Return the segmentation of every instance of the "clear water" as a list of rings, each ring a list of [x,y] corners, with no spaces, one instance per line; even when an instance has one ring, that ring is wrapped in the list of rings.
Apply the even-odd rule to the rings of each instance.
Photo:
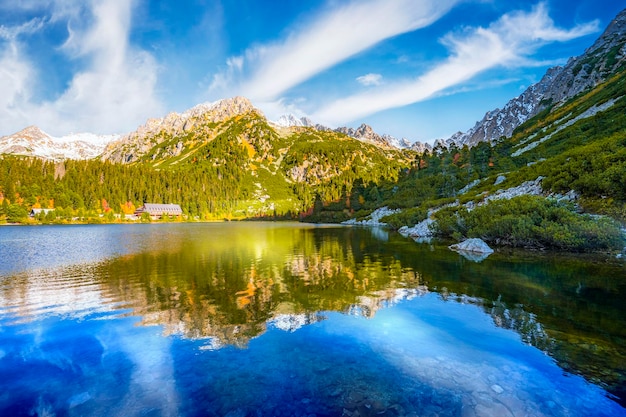
[[[17,227],[0,227],[0,416],[562,416],[625,416],[626,357],[626,305],[625,265],[608,259],[513,252],[499,252],[476,264],[447,249],[420,244],[380,230],[279,223],[198,224]]]

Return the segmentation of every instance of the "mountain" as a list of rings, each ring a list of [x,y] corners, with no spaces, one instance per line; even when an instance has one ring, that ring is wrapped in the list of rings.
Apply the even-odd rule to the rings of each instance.
[[[59,161],[65,159],[82,160],[95,158],[103,152],[107,144],[117,139],[120,136],[114,135],[98,135],[87,133],[69,135],[62,137],[54,137],[44,132],[36,126],[31,126],[9,136],[0,137],[0,154],[11,154],[37,157],[49,160]]]
[[[292,114],[287,114],[280,116],[278,120],[274,122],[277,126],[284,127],[315,127],[315,125],[308,117],[303,117],[299,118]]]
[[[358,128],[342,127],[335,129],[336,132],[339,132],[356,139],[379,146],[388,148],[401,149],[409,148],[412,145],[405,139],[399,140],[392,136],[385,134],[381,135],[377,133],[367,124],[361,124]]]
[[[312,127],[319,131],[328,131],[332,130],[336,132],[341,133],[358,140],[378,146],[386,148],[401,149],[407,149],[411,147],[411,143],[404,139],[399,140],[391,135],[383,134],[382,135],[375,132],[372,127],[366,124],[361,124],[358,128],[344,127],[333,129],[323,125],[314,123],[311,119],[304,117],[299,118],[291,114],[281,115],[277,121],[273,122],[276,126],[283,127]]]
[[[569,60],[565,66],[559,66],[549,69],[542,79],[537,83],[531,86],[519,96],[511,100],[501,109],[497,109],[487,112],[481,121],[477,122],[474,127],[465,132],[459,132],[444,141],[446,147],[454,143],[458,148],[464,145],[473,146],[481,142],[494,143],[502,137],[511,137],[515,129],[527,120],[546,109],[560,106],[569,99],[606,81],[620,67],[626,62],[626,9],[613,20],[604,32],[591,47],[587,49],[583,55]]]
[[[214,127],[218,124],[236,116],[251,113],[262,114],[246,98],[240,97],[222,100],[212,103],[206,103],[200,104],[182,113],[173,112],[161,118],[150,119],[135,131],[123,136],[116,141],[109,144],[102,154],[101,158],[112,162],[127,163],[136,162],[153,148],[169,138],[176,137],[182,137],[190,135],[211,135]],[[168,150],[173,157],[180,154],[180,146],[177,142],[173,148]]]
[[[384,146],[355,139],[343,133],[321,128],[303,126],[311,123],[292,117],[282,118],[280,124],[271,122],[244,97],[237,97],[199,106],[181,114],[173,113],[159,119],[151,119],[138,129],[109,144],[99,160],[117,166],[137,167],[146,173],[155,169],[171,189],[166,194],[159,191],[159,186],[148,186],[140,201],[180,201],[182,194],[194,198],[188,203],[204,205],[189,208],[190,212],[200,212],[204,216],[217,214],[240,217],[275,215],[310,211],[318,198],[321,204],[346,200],[355,184],[374,184],[395,181],[402,170],[408,169],[413,159],[391,146]],[[332,217],[346,219],[348,214],[342,209]],[[363,132],[374,134],[370,127]]]

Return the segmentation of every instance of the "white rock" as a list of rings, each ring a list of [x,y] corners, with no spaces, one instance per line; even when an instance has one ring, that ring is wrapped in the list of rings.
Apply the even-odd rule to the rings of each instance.
[[[482,239],[476,238],[472,238],[464,241],[460,243],[449,246],[450,250],[469,252],[483,254],[489,254],[494,252]]]
[[[525,182],[518,186],[503,190],[498,190],[495,194],[487,196],[484,202],[493,200],[508,199],[524,195],[541,195],[543,191],[541,184],[543,177],[539,176],[535,181],[529,181]]]
[[[405,237],[420,238],[425,238],[432,237],[433,234],[429,226],[435,222],[435,221],[430,218],[428,218],[410,228],[406,226],[404,226],[397,231]]]
[[[359,221],[355,219],[352,219],[342,222],[342,224],[351,225],[376,226],[386,226],[386,223],[382,222],[381,223],[381,219],[386,216],[397,213],[401,211],[400,209],[392,210],[387,207],[383,207],[376,210],[369,215],[366,219]]]
[[[466,186],[459,190],[457,194],[460,195],[464,194],[472,188],[479,184],[482,181],[479,179],[477,179],[468,184]]]

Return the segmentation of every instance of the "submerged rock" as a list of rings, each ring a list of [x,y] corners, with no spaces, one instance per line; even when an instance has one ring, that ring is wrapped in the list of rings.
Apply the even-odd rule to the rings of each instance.
[[[491,253],[482,253],[463,251],[458,251],[459,254],[464,258],[468,260],[476,263],[480,263],[491,255]]]
[[[476,238],[472,238],[464,241],[460,243],[449,246],[450,249],[460,252],[468,252],[476,254],[490,254],[494,252],[482,239]]]

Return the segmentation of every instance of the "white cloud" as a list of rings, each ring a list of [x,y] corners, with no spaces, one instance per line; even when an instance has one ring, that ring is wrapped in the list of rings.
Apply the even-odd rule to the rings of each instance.
[[[74,74],[66,90],[52,101],[38,101],[33,88],[38,82],[36,64],[25,57],[21,52],[22,45],[19,33],[0,50],[0,87],[4,93],[0,103],[0,124],[6,131],[2,134],[11,133],[31,124],[35,124],[52,134],[59,135],[80,131],[89,131],[97,133],[122,133],[133,129],[146,119],[160,113],[163,109],[155,93],[157,78],[157,64],[151,55],[143,51],[134,49],[129,43],[128,37],[131,23],[132,3],[127,0],[112,0],[104,2],[94,0],[87,3],[79,2],[77,7],[88,7],[82,12],[90,15],[89,25],[83,24],[76,28],[72,25],[73,17],[82,15],[80,11],[62,6],[54,8],[54,19],[67,19],[70,35],[61,49],[71,59],[79,59],[87,64],[85,68]],[[69,4],[60,0],[59,4]]]
[[[14,42],[19,36],[27,34],[32,34],[38,31],[42,28],[44,24],[43,19],[39,18],[34,18],[27,22],[15,27],[0,26],[0,38],[12,42]]]
[[[370,47],[387,38],[428,26],[450,10],[459,0],[372,0],[362,1],[354,0],[346,5],[329,10],[276,44],[257,47],[246,51],[240,71],[234,71],[230,65],[226,74],[218,74],[215,78],[221,82],[215,85],[223,86],[223,81],[229,81],[228,89],[211,89],[214,94],[223,95],[242,94],[255,101],[275,100],[280,94],[319,73]],[[242,83],[237,78],[246,78]]]
[[[356,80],[359,83],[364,86],[377,86],[381,84],[383,78],[381,74],[369,73],[368,74],[361,76],[357,77]]]
[[[531,12],[514,12],[503,16],[487,28],[466,29],[462,35],[448,35],[443,40],[450,50],[450,57],[416,79],[400,81],[393,83],[387,82],[385,86],[375,90],[357,94],[332,102],[315,112],[312,116],[314,120],[331,125],[335,125],[352,121],[387,109],[400,107],[428,99],[450,88],[466,81],[483,71],[499,66],[532,65],[532,61],[527,57],[548,42],[569,40],[598,31],[598,23],[594,22],[577,26],[569,30],[557,28],[550,17],[544,4],[537,5]]]
[[[14,126],[14,121],[24,124],[24,120],[26,116],[21,108],[22,103],[28,102],[30,95],[29,85],[30,81],[33,77],[33,71],[30,65],[19,55],[19,50],[14,41],[11,41],[0,53],[0,91],[3,91],[0,95],[0,124],[4,126]]]
[[[299,118],[309,116],[298,106],[304,102],[304,100],[300,99],[287,102],[286,100],[282,99],[264,102],[255,102],[254,104],[263,110],[264,115],[270,120],[274,121],[278,120],[281,116],[290,114]]]

